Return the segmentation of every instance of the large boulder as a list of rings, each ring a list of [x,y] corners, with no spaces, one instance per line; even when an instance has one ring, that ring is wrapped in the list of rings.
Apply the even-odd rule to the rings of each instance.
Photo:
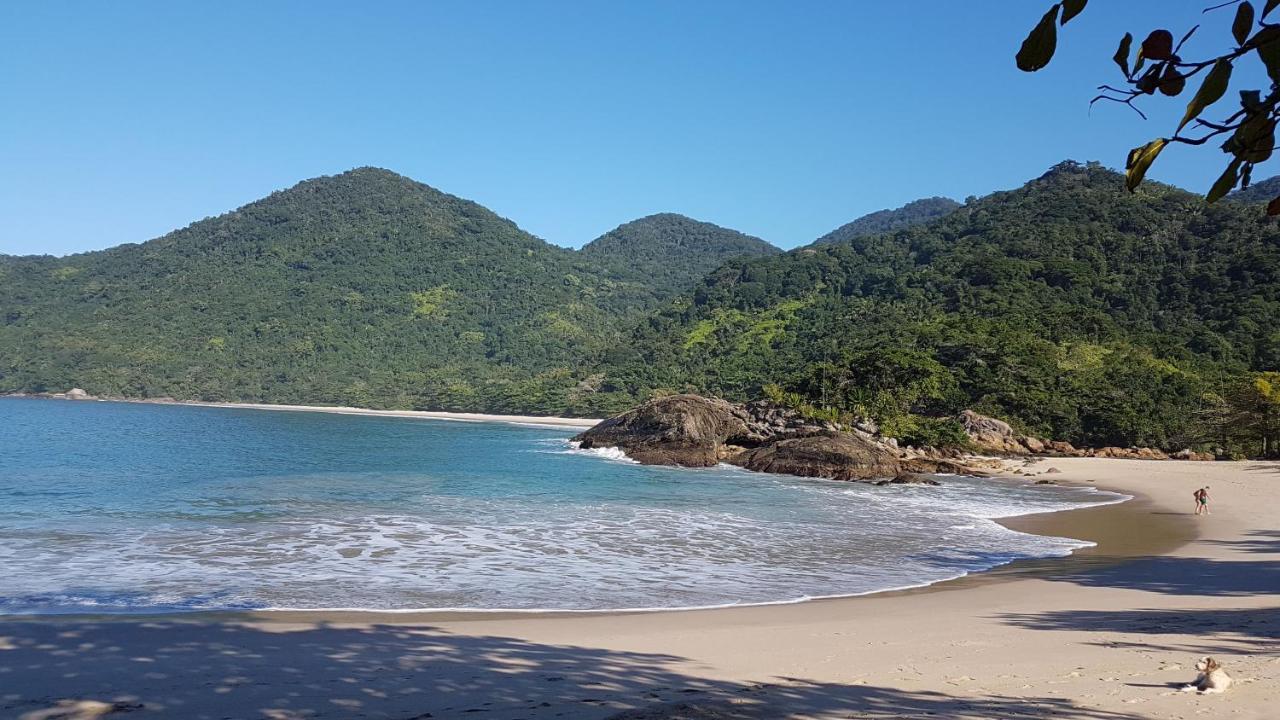
[[[1018,434],[1008,423],[998,419],[982,415],[971,410],[964,410],[956,419],[962,426],[972,445],[980,450],[1000,455],[1045,454],[1053,444],[1035,437]]]
[[[727,461],[750,470],[848,481],[898,477],[902,468],[899,458],[887,448],[861,436],[846,432],[826,432],[819,434],[780,440],[740,453]]]
[[[721,460],[726,442],[731,439],[750,435],[742,409],[724,400],[693,395],[674,395],[651,400],[631,410],[605,420],[574,438],[583,449],[616,447],[624,451],[628,457],[645,464],[703,467],[715,465]]]
[[[1064,441],[1051,441],[1047,444],[1051,453],[1068,456],[1083,456],[1085,452],[1076,448],[1068,442]]]
[[[1029,451],[1021,442],[1011,426],[1006,422],[980,414],[971,410],[964,410],[957,417],[971,443],[981,450],[999,454],[1025,454]]]

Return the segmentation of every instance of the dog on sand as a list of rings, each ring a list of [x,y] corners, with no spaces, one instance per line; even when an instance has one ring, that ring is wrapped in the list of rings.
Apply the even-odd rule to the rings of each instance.
[[[1232,685],[1232,679],[1222,666],[1214,658],[1206,656],[1196,662],[1195,667],[1199,674],[1194,682],[1181,688],[1183,692],[1197,692],[1201,694],[1212,694],[1223,693]]]

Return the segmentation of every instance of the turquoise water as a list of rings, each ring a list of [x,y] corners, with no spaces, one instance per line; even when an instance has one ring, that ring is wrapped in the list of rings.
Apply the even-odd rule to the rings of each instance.
[[[256,608],[469,609],[575,609],[664,608],[789,601],[921,585],[1022,558],[1064,555],[1084,542],[1013,533],[991,518],[1116,501],[1107,493],[947,477],[942,487],[881,487],[756,474],[729,468],[687,470],[647,467],[573,448],[567,441],[573,430],[513,425],[218,408],[0,398],[0,613],[125,612]]]

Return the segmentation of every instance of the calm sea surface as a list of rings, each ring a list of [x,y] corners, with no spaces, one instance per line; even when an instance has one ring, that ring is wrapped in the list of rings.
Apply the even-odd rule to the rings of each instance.
[[[217,408],[0,398],[0,613],[131,612],[249,608],[474,609],[585,609],[664,608],[789,601],[810,597],[851,594],[936,582],[1020,558],[1063,555],[1085,543],[1016,533],[993,522],[992,518],[1117,501],[1117,496],[1089,491],[944,477],[942,487],[879,487],[755,474],[728,468],[689,470],[647,467],[569,446],[571,430],[507,425]]]

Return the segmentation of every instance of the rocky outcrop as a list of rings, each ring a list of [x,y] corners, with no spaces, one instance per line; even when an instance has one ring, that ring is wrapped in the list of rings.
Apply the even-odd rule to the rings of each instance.
[[[971,410],[964,410],[955,419],[960,423],[973,446],[980,451],[1004,455],[1020,455],[1042,453],[1046,450],[1046,443],[1040,439],[1019,434],[1006,422],[980,414]]]
[[[926,485],[937,486],[942,484],[929,475],[915,472],[903,472],[891,479],[878,481],[875,485],[921,484]]]
[[[1049,453],[1066,456],[1077,456],[1082,454],[1082,451],[1078,451],[1071,443],[1063,441],[1050,441],[1047,448]]]
[[[748,470],[850,481],[861,481],[897,477],[901,469],[899,457],[887,448],[864,437],[848,432],[831,431],[815,435],[778,440],[741,453],[727,460]]]
[[[851,481],[879,481],[883,484],[937,484],[930,474],[955,474],[987,476],[1001,472],[997,463],[964,457],[959,451],[899,448],[895,441],[864,430],[864,422],[847,429],[834,423],[807,418],[796,411],[761,400],[741,405],[690,394],[658,398],[604,421],[574,438],[583,449],[616,447],[640,463],[702,467],[724,462],[755,471]]]
[[[80,388],[73,388],[64,393],[49,393],[47,397],[58,399],[81,400],[97,400],[98,398],[90,394],[86,391]],[[40,393],[35,396],[40,396]]]
[[[1003,474],[1026,475],[1022,470],[1009,470],[1002,459],[968,456],[956,449],[898,447],[895,440],[868,431],[862,422],[850,428],[805,417],[797,411],[762,400],[742,405],[719,399],[686,394],[653,399],[631,410],[608,419],[573,438],[583,449],[619,447],[631,459],[647,464],[705,467],[724,462],[755,471],[880,484],[938,484],[933,475],[950,474],[986,477]],[[1105,448],[1083,451],[1061,441],[1047,441],[1016,433],[1008,423],[965,410],[958,418],[973,444],[982,451],[999,455],[1024,455],[1036,454],[1156,459],[1171,457],[1151,448]],[[1214,459],[1187,449],[1172,456],[1181,459]]]
[[[806,418],[796,411],[761,400],[740,406],[723,400],[692,395],[676,395],[651,400],[634,409],[608,419],[574,438],[585,449],[615,446],[640,463],[702,467],[725,462],[756,471],[843,480],[867,480],[896,477],[903,471],[901,452],[866,432],[846,430],[833,423]]]
[[[1171,457],[1162,451],[1151,448],[1132,447],[1128,448],[1112,447],[1105,447],[1086,451],[1085,456],[1104,458],[1138,459],[1151,460],[1166,460]]]
[[[574,438],[583,449],[617,447],[638,462],[649,464],[705,467],[718,464],[725,453],[725,446],[730,439],[744,439],[753,434],[744,419],[740,408],[724,400],[691,395],[675,395],[651,400],[631,410],[605,420]]]
[[[1016,433],[1009,424],[997,419],[981,415],[971,410],[965,410],[957,418],[963,427],[972,445],[979,451],[999,455],[1046,455],[1155,460],[1177,459],[1188,460],[1214,460],[1214,456],[1208,453],[1198,453],[1187,448],[1171,455],[1157,449],[1144,447],[1111,447],[1080,449],[1065,441],[1049,441]]]

